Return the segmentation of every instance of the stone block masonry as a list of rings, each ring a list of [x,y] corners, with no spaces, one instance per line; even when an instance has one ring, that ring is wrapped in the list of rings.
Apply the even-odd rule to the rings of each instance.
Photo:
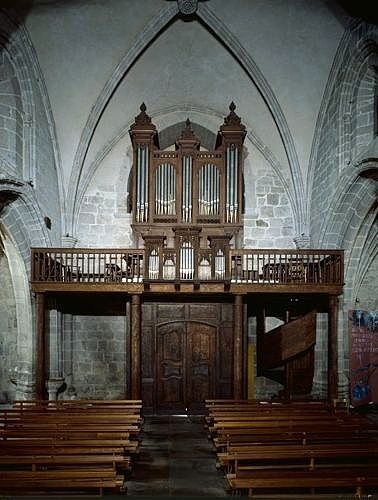
[[[255,182],[251,184],[254,188],[253,199],[246,199],[246,213],[244,217],[244,244],[246,248],[293,248],[294,244],[293,240],[295,233],[294,228],[293,215],[287,194],[284,187],[275,173],[271,170],[265,170],[261,169],[255,175]]]
[[[72,349],[72,370],[73,376],[72,385],[75,389],[78,398],[117,399],[126,397],[126,387],[127,383],[126,376],[127,370],[126,361],[127,357],[126,326],[126,317],[96,316],[75,316],[73,322]]]

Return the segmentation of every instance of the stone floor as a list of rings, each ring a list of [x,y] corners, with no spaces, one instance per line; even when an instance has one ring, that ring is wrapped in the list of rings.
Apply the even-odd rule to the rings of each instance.
[[[207,438],[202,417],[174,416],[151,416],[146,418],[143,426],[142,441],[139,454],[133,468],[131,480],[127,482],[127,490],[128,496],[197,497],[227,497],[226,486],[222,473],[216,469],[216,462],[212,444]]]

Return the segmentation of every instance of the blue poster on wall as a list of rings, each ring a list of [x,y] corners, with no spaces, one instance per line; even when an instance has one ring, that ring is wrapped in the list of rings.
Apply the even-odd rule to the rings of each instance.
[[[357,309],[349,311],[348,315],[349,329],[350,355],[350,391],[351,405],[358,406],[374,403],[378,403],[378,311],[366,311]]]

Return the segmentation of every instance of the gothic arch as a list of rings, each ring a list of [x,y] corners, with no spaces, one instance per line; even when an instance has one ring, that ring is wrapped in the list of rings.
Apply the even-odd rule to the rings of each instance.
[[[336,248],[343,248],[344,244],[352,240],[346,236],[351,234],[352,227],[356,231],[359,226],[358,219],[361,220],[374,204],[375,198],[375,187],[372,181],[363,177],[363,173],[367,170],[373,170],[378,171],[378,163],[374,162],[369,167],[363,162],[356,167],[350,168],[340,178],[331,204],[328,211],[329,216],[325,218],[321,231],[319,241],[321,247]]]
[[[10,201],[2,211],[0,209],[0,219],[8,229],[21,255],[26,266],[30,263],[30,247],[37,246],[52,246],[51,239],[40,212],[34,191],[30,185],[11,178],[0,179],[0,194],[3,200]]]
[[[369,68],[376,65],[377,55],[376,28],[360,21],[353,21],[346,31],[339,45],[327,83],[317,120],[310,158],[307,187],[307,199],[312,208],[308,213],[312,213],[311,230],[321,246],[324,242],[324,230],[329,223],[318,210],[314,210],[317,204],[327,210],[328,215],[332,216],[332,207],[341,195],[340,186],[348,186],[345,182],[356,169],[364,156],[369,155],[370,144],[366,146],[366,155],[351,157],[351,134],[358,135],[357,127],[352,127],[351,118],[352,106],[358,96],[358,90]],[[327,171],[330,167],[337,171],[336,175],[341,175],[336,191],[331,191],[332,185],[323,180],[327,178]],[[333,142],[327,146],[332,151],[327,155],[322,151],[323,141],[330,141],[329,137],[333,137]],[[315,193],[320,193],[324,204],[319,203],[319,199],[314,199]],[[327,183],[322,192],[319,185],[314,182]]]
[[[183,123],[188,113],[195,113],[215,123],[221,123],[224,117],[222,113],[210,108],[200,108],[187,104],[179,107],[173,106],[162,108],[150,115],[153,120],[160,120],[164,118],[169,124],[159,132],[159,137],[165,139],[168,145],[169,138],[182,130],[180,123]],[[124,125],[98,153],[94,160],[85,172],[80,182],[76,197],[75,209],[73,221],[73,232],[75,232],[81,205],[85,194],[90,183],[105,157],[107,156],[120,140],[127,136],[132,122],[132,120]],[[251,129],[247,131],[247,138],[256,148],[270,166],[279,179],[283,186],[290,201],[290,204],[294,211],[295,202],[293,193],[287,180],[288,173],[272,152],[258,135]],[[214,132],[204,125],[199,125],[194,119],[193,124],[201,128],[210,141],[211,137],[216,137]],[[177,113],[183,116],[177,121]]]
[[[338,137],[339,143],[339,171],[354,163],[364,147],[368,145],[374,137],[374,125],[375,90],[377,83],[378,49],[378,44],[368,32],[359,42],[356,48],[350,57],[344,77],[343,84],[340,88],[340,103],[338,112],[339,120],[339,133]]]
[[[218,37],[243,68],[259,90],[276,124],[284,146],[290,167],[290,179],[291,195],[297,234],[307,232],[307,217],[305,211],[305,205],[303,180],[293,139],[284,115],[271,88],[255,62],[238,40],[206,5],[198,5],[197,15],[207,29]],[[147,49],[152,40],[158,37],[166,27],[177,15],[179,11],[177,4],[172,4],[161,10],[159,15],[149,22],[136,41],[116,68],[99,95],[84,126],[75,155],[69,184],[67,206],[69,219],[67,223],[70,232],[73,232],[77,210],[77,203],[80,203],[81,179],[87,175],[83,173],[85,160],[92,138],[107,105],[120,82],[125,76],[141,54]]]
[[[19,87],[22,104],[20,117],[22,129],[22,167],[21,172],[16,174],[18,179],[29,182],[36,186],[37,146],[37,129],[41,124],[37,115],[37,105],[40,105],[43,109],[50,141],[57,175],[60,201],[64,207],[65,200],[64,189],[62,179],[61,162],[54,121],[47,91],[44,79],[32,42],[24,25],[19,23],[4,11],[0,10],[0,47],[4,48],[12,62]],[[6,174],[9,175],[10,162],[8,160]],[[10,174],[15,177],[14,170]],[[3,171],[4,164],[0,167]]]

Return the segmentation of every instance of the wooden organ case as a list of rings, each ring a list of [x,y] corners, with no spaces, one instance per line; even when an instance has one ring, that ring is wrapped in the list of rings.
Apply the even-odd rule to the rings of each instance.
[[[140,246],[144,246],[147,251],[146,256],[147,275],[152,279],[171,279],[173,275],[180,280],[201,278],[201,273],[212,270],[216,278],[224,279],[225,255],[229,248],[230,241],[237,241],[238,234],[242,227],[243,187],[242,166],[243,143],[246,131],[235,111],[235,104],[231,103],[230,112],[218,132],[215,149],[210,151],[200,149],[200,140],[195,136],[188,119],[184,129],[175,144],[175,150],[160,150],[157,130],[146,113],[146,108],[143,103],[140,112],[130,130],[134,153],[132,192],[133,228]]]
[[[187,281],[214,280],[225,280],[228,275],[228,253],[231,246],[237,244],[239,232],[242,228],[243,184],[242,170],[243,162],[243,142],[247,131],[235,111],[235,105],[231,102],[230,111],[219,130],[214,150],[205,150],[196,136],[188,119],[173,148],[159,149],[158,133],[143,103],[130,131],[134,156],[132,175],[132,196],[133,230],[139,247],[145,247],[145,275],[144,282],[147,292],[149,282],[154,283],[174,280],[178,291]],[[142,306],[141,372],[141,389],[145,408],[155,412],[200,411],[204,398],[233,397],[233,298],[208,297],[191,295],[182,299],[180,295],[160,294],[144,294]]]

